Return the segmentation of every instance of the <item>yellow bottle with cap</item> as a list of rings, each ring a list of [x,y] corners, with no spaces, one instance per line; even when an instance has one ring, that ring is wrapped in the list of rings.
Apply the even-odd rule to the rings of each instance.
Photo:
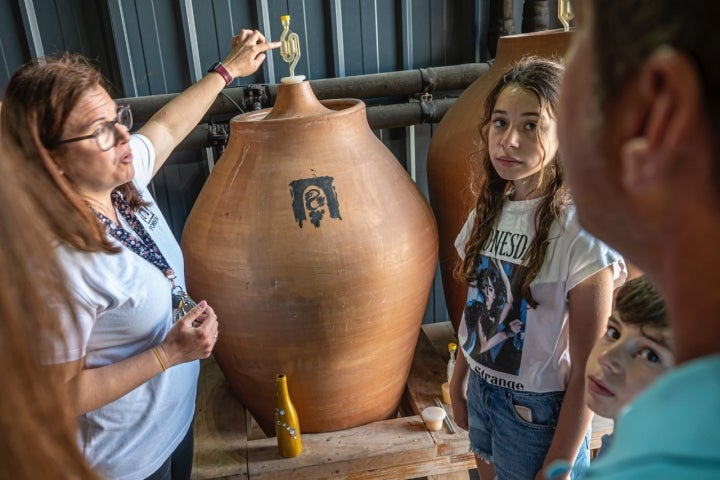
[[[279,452],[281,456],[288,458],[294,457],[301,453],[302,449],[302,444],[298,416],[289,394],[286,375],[282,373],[276,375],[277,399],[277,404],[275,412],[275,428]]]
[[[450,356],[447,367],[447,379],[450,383],[454,370],[455,364],[455,357],[457,349],[457,344],[451,341],[448,345],[448,349]]]

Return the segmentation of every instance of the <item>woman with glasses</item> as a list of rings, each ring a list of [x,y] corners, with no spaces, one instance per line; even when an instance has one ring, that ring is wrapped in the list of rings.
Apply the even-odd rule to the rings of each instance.
[[[193,454],[192,426],[200,358],[209,357],[218,335],[218,322],[212,308],[203,300],[188,312],[182,311],[173,325],[173,300],[185,291],[181,249],[146,186],[176,146],[200,120],[221,90],[235,78],[250,75],[263,63],[266,50],[279,47],[279,42],[267,43],[259,31],[244,30],[233,39],[232,50],[221,64],[162,108],[133,135],[130,108],[117,105],[109,95],[98,71],[82,58],[73,56],[29,62],[12,75],[4,97],[0,125],[3,139],[20,152],[30,179],[25,185],[49,223],[57,245],[56,249],[73,294],[80,331],[67,327],[71,347],[54,351],[53,366],[76,398],[81,446],[90,465],[105,479],[189,479]]]

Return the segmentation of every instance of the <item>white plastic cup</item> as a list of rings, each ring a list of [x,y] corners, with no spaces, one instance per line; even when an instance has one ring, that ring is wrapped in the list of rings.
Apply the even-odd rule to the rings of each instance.
[[[442,408],[434,406],[430,406],[425,408],[422,412],[422,416],[428,430],[433,431],[437,431],[442,429],[443,421],[446,415],[444,410]]]

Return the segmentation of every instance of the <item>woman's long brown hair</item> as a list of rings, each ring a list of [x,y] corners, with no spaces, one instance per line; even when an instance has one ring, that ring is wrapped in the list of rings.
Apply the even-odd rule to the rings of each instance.
[[[527,57],[513,65],[501,78],[487,96],[484,105],[484,112],[479,131],[483,142],[481,175],[483,179],[475,209],[476,216],[470,237],[465,247],[465,257],[456,267],[454,275],[471,286],[477,282],[477,265],[483,249],[498,221],[504,205],[512,190],[512,182],[502,179],[495,170],[490,159],[488,144],[488,132],[494,107],[501,92],[510,85],[516,85],[533,93],[538,99],[541,109],[547,109],[554,119],[559,93],[560,78],[564,69],[562,64],[554,60],[535,57]],[[547,163],[540,176],[542,200],[535,213],[535,222],[536,234],[523,259],[523,264],[529,269],[521,289],[522,295],[531,307],[536,308],[537,303],[532,296],[530,284],[537,275],[544,261],[550,229],[554,221],[561,218],[570,200],[559,158],[557,157]]]
[[[3,478],[22,479],[93,479],[98,477],[90,470],[78,448],[76,410],[62,378],[52,374],[48,366],[54,346],[63,341],[70,341],[71,336],[64,337],[60,326],[58,310],[72,311],[72,301],[62,271],[56,264],[50,232],[27,192],[22,188],[26,170],[16,161],[16,157],[0,139],[0,212],[0,328],[0,362],[3,366],[0,399],[0,470]]]
[[[72,178],[60,171],[51,155],[54,150],[68,147],[59,143],[64,133],[64,128],[69,116],[83,96],[98,86],[104,87],[105,83],[99,71],[82,56],[66,54],[59,58],[47,58],[34,60],[24,65],[13,74],[7,87],[0,116],[1,133],[8,145],[16,150],[30,173],[26,187],[58,240],[80,251],[115,253],[119,250],[106,238],[104,226],[97,219],[85,202],[75,190]],[[116,188],[134,209],[145,204],[133,184],[129,182]]]

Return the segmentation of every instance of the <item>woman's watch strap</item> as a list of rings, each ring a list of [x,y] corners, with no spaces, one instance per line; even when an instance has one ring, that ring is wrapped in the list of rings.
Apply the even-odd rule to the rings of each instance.
[[[216,72],[222,76],[225,81],[226,86],[233,82],[233,77],[230,73],[222,63],[218,61],[214,64],[208,69],[208,73]]]

